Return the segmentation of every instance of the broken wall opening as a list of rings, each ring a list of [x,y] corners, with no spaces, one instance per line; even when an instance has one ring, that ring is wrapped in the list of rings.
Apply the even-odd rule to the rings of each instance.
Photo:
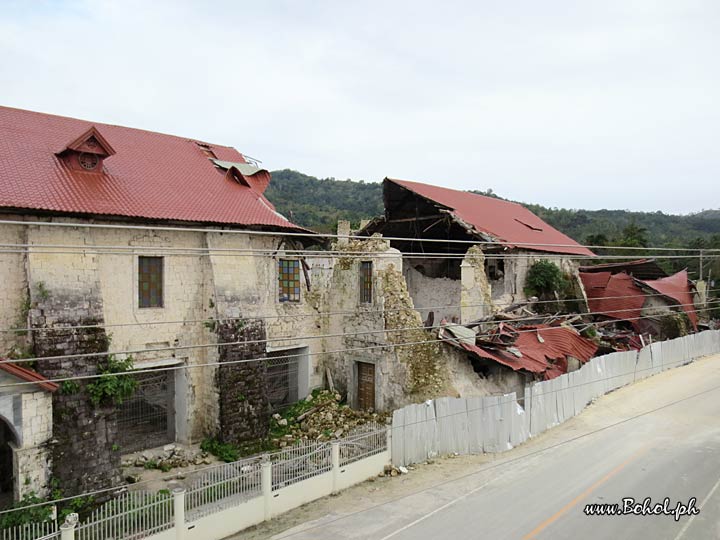
[[[176,371],[159,369],[137,374],[132,377],[138,382],[134,394],[118,406],[117,420],[118,430],[118,443],[124,452],[132,452],[160,446],[175,441],[175,383],[174,378]]]
[[[412,299],[415,310],[420,313],[427,326],[437,324],[443,319],[450,321],[460,320],[460,305],[462,285],[461,280],[461,258],[431,258],[407,257],[403,266],[403,272],[409,294]]]
[[[296,347],[298,348],[279,349],[267,352],[266,383],[270,408],[274,413],[307,397],[309,390],[309,360],[308,347]]]

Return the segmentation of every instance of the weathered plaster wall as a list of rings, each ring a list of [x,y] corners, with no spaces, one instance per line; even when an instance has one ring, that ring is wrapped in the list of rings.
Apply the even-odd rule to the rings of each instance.
[[[25,268],[25,255],[21,253],[13,253],[5,252],[0,254],[0,328],[4,329],[13,328],[24,328],[28,326],[27,309],[28,295]],[[0,332],[0,357],[4,357],[15,348],[23,348],[26,344],[26,334],[16,334],[4,332]],[[21,226],[1,226],[0,231],[0,243],[12,245],[24,244],[26,240],[25,228]],[[0,219],[12,219],[12,216],[2,215]]]
[[[442,319],[459,321],[461,312],[460,305],[462,286],[461,280],[443,277],[439,278],[427,277],[407,263],[403,267],[403,274],[415,308],[420,314],[423,320],[427,319],[429,312],[434,312],[434,325],[439,324]]]

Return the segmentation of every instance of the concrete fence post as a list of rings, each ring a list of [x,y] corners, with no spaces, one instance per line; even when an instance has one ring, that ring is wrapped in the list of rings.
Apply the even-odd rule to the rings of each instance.
[[[78,514],[73,513],[67,516],[65,521],[60,527],[60,540],[75,540],[75,532],[76,526],[78,522]]]
[[[271,509],[272,495],[272,463],[268,460],[262,463],[261,474],[261,485],[264,502],[264,519],[269,520],[272,515]]]
[[[176,540],[184,540],[186,531],[185,516],[185,496],[186,492],[184,488],[180,487],[177,487],[172,490],[174,510],[174,522],[175,536]]]
[[[392,460],[392,443],[393,433],[392,435],[393,430],[392,425],[391,425],[387,427],[386,432],[386,442],[387,450],[386,450],[390,463]]]
[[[332,488],[332,494],[339,492],[340,478],[340,446],[338,442],[333,442],[331,445],[331,456],[333,477]]]

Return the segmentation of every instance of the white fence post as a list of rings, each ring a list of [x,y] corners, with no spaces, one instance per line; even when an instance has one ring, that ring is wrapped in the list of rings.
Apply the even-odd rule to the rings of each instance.
[[[272,465],[269,460],[262,463],[261,474],[261,484],[264,501],[264,519],[268,521],[271,517],[272,487]]]
[[[185,496],[186,492],[184,488],[180,487],[177,487],[172,490],[174,510],[174,520],[175,536],[176,540],[184,540],[186,528],[185,519]]]
[[[68,515],[65,521],[60,527],[60,540],[75,540],[75,530],[78,520],[78,515],[75,513]]]
[[[338,442],[333,442],[331,446],[331,457],[333,477],[332,490],[333,494],[339,492],[340,476],[340,446]]]

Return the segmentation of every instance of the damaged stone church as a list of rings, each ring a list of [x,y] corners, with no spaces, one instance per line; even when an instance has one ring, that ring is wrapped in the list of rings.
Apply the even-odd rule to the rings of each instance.
[[[479,395],[517,390],[526,382],[523,374],[478,369],[464,352],[440,342],[431,331],[442,319],[468,323],[523,298],[524,273],[533,260],[546,257],[572,272],[575,258],[593,255],[517,204],[410,182],[385,179],[385,216],[371,222],[353,238],[339,238],[327,252],[320,237],[280,216],[263,194],[271,174],[233,148],[181,137],[15,109],[0,107],[0,325],[0,489],[17,500],[29,493],[46,495],[52,478],[69,495],[121,484],[121,454],[174,442],[192,444],[212,435],[233,443],[266,436],[269,415],[326,385],[329,376],[351,406],[386,411],[420,400],[447,395]],[[115,400],[97,384],[98,376],[119,371],[118,366],[133,370],[134,390],[128,398]],[[473,240],[475,247],[454,240]]]

